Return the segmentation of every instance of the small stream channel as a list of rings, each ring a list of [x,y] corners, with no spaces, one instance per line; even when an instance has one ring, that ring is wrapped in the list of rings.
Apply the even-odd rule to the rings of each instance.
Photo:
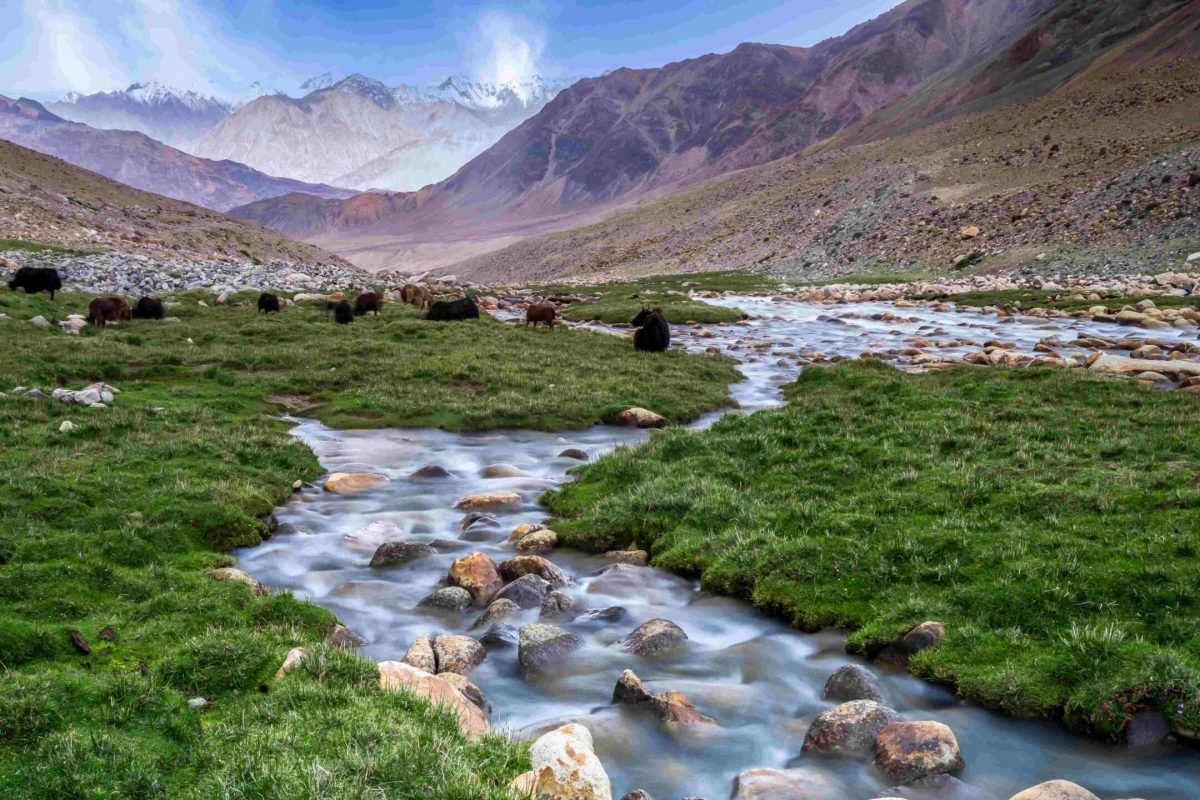
[[[569,589],[582,612],[554,620],[585,641],[558,673],[527,681],[518,673],[515,645],[489,648],[488,659],[469,676],[492,702],[492,726],[532,735],[572,719],[588,726],[617,796],[641,786],[659,800],[694,796],[725,800],[738,771],[759,767],[805,766],[818,771],[831,799],[878,797],[888,786],[867,761],[824,759],[799,755],[805,731],[814,717],[832,704],[820,698],[826,677],[849,662],[840,633],[801,634],[743,603],[706,594],[695,583],[652,568],[627,568],[596,574],[610,564],[597,557],[560,548],[549,557],[577,579]],[[514,555],[504,539],[517,524],[545,519],[536,498],[569,478],[566,471],[580,462],[557,455],[569,447],[584,450],[593,460],[615,448],[644,442],[646,432],[606,427],[559,433],[528,431],[453,433],[430,429],[341,431],[301,419],[294,430],[329,471],[382,473],[392,480],[379,490],[345,497],[308,487],[276,512],[280,521],[305,529],[238,552],[239,566],[264,583],[320,603],[368,641],[363,655],[376,660],[400,659],[413,641],[424,633],[484,633],[470,628],[481,611],[448,612],[416,607],[420,600],[442,585],[452,560],[479,549],[499,562]],[[676,337],[691,350],[715,347],[740,359],[746,380],[731,389],[743,413],[780,405],[782,388],[801,370],[794,356],[806,350],[845,356],[904,347],[916,335],[948,345],[924,350],[957,355],[979,347],[951,342],[1002,340],[1027,353],[1044,337],[1117,336],[1115,326],[1080,320],[1047,320],[866,303],[831,306],[743,297],[713,301],[745,309],[753,318],[746,324],[708,327],[700,337],[676,325]],[[1052,725],[1003,717],[961,701],[947,691],[900,672],[871,665],[889,704],[908,720],[934,719],[952,727],[967,764],[955,797],[1000,800],[1047,779],[1074,779],[1103,798],[1200,799],[1200,752],[1167,747],[1135,752],[1074,736]],[[633,668],[652,690],[679,689],[717,723],[670,730],[645,710],[609,704],[616,679],[624,668]],[[690,636],[685,648],[665,659],[639,659],[614,643],[642,622],[659,617],[673,620]],[[517,491],[525,500],[524,507],[497,514],[499,525],[460,529],[459,497],[486,491]],[[378,543],[399,537],[429,543],[438,554],[386,570],[366,566]],[[431,463],[448,469],[453,479],[411,479],[412,472]],[[498,463],[516,467],[518,477],[484,478],[485,468]],[[1195,340],[1194,332],[1153,331],[1159,340]],[[507,622],[515,627],[538,619],[534,608]],[[714,413],[695,424],[700,428],[720,417]]]

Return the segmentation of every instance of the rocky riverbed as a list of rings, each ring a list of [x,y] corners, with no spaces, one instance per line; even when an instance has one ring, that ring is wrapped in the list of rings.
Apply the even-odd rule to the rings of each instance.
[[[536,498],[569,477],[569,468],[649,435],[638,427],[601,427],[558,434],[526,431],[459,434],[433,430],[337,431],[303,420],[295,432],[312,447],[331,474],[276,512],[281,526],[267,544],[237,553],[241,568],[267,586],[285,588],[330,608],[364,641],[363,654],[380,662],[381,684],[408,686],[453,705],[468,732],[503,727],[534,740],[536,774],[520,780],[553,798],[667,798],[882,797],[987,800],[1103,797],[1178,800],[1200,796],[1200,760],[1147,725],[1128,748],[1081,740],[1055,727],[987,713],[888,664],[859,662],[846,656],[838,634],[803,635],[743,604],[706,594],[695,583],[649,567],[635,541],[615,552],[591,556],[559,549]],[[681,345],[738,357],[747,380],[733,389],[744,412],[779,404],[782,386],[807,365],[874,353],[908,369],[928,369],[909,349],[950,361],[987,347],[1037,359],[1044,339],[1063,341],[1061,357],[1125,352],[1076,342],[1147,333],[1092,319],[1004,316],[981,310],[953,311],[930,303],[800,302],[778,297],[721,297],[751,315],[743,324],[678,329]],[[929,620],[894,645],[898,653],[936,645],[942,626]],[[1195,331],[1172,328],[1152,333],[1178,344],[1196,340]],[[1190,351],[1174,361],[1196,363]],[[520,302],[501,293],[502,305]]]

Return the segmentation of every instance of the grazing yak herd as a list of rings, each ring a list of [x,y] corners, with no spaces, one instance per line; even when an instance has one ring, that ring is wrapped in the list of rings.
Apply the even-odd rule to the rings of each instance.
[[[425,319],[431,321],[456,321],[480,318],[479,306],[474,298],[467,296],[451,299],[437,299],[427,286],[409,283],[399,290],[400,301],[425,311]],[[162,320],[166,314],[163,301],[152,297],[141,297],[132,309],[123,297],[96,297],[89,302],[87,322],[98,327],[134,319]],[[650,309],[643,307],[630,323],[635,328],[634,343],[636,350],[650,352],[664,352],[670,347],[670,327],[661,309]],[[8,289],[15,291],[22,288],[27,294],[47,292],[53,301],[54,294],[62,288],[61,276],[55,268],[20,267],[8,284]],[[371,314],[380,315],[385,298],[372,290],[358,295],[352,306],[346,299],[325,301],[326,309],[338,324],[349,324],[359,317]],[[558,322],[558,309],[553,303],[541,302],[528,305],[526,311],[524,327],[544,325],[552,331]],[[257,310],[265,314],[280,313],[285,302],[277,294],[262,292],[257,301]]]

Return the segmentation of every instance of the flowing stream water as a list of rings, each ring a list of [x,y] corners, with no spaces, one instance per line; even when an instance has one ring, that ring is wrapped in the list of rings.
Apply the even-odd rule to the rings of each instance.
[[[1056,777],[1077,781],[1105,799],[1187,800],[1200,798],[1200,752],[1171,746],[1137,751],[1076,737],[1053,725],[1009,718],[980,709],[902,671],[867,665],[879,678],[887,702],[906,719],[943,721],[955,731],[966,763],[961,785],[951,794],[923,795],[891,791],[868,760],[834,760],[800,755],[802,739],[814,716],[833,705],[821,697],[824,680],[839,666],[851,662],[839,633],[802,634],[743,603],[702,592],[696,583],[653,568],[603,569],[612,565],[596,556],[560,549],[548,556],[577,579],[569,589],[581,611],[553,621],[584,641],[557,673],[526,681],[517,670],[515,645],[490,647],[486,661],[470,675],[492,704],[492,726],[531,736],[572,719],[588,726],[617,796],[641,786],[659,800],[694,796],[725,800],[738,772],[756,767],[806,767],[818,772],[830,799],[885,796],[1006,799],[1025,788]],[[440,587],[453,560],[478,549],[499,562],[515,554],[504,539],[517,524],[546,518],[536,498],[563,482],[578,461],[558,455],[567,448],[580,448],[592,458],[646,440],[644,431],[605,427],[559,433],[528,431],[452,433],[431,429],[343,431],[299,419],[293,432],[312,448],[327,471],[383,473],[392,480],[379,490],[345,497],[308,487],[276,512],[279,520],[303,529],[236,553],[241,567],[264,583],[320,603],[369,642],[362,653],[375,660],[400,659],[418,635],[448,633],[483,634],[472,626],[481,611],[449,612],[417,607],[418,601]],[[795,356],[805,350],[845,356],[903,348],[916,335],[943,343],[925,351],[958,355],[977,348],[961,340],[1013,342],[1022,353],[1050,335],[1069,342],[1079,335],[1118,338],[1130,330],[1077,319],[1050,320],[866,303],[831,306],[741,297],[713,301],[745,309],[753,318],[745,324],[674,330],[681,345],[693,349],[716,347],[740,359],[745,381],[731,388],[742,413],[781,405],[781,388],[802,369]],[[679,690],[717,723],[670,729],[643,709],[609,704],[618,675],[631,667],[653,691]],[[614,645],[636,626],[654,618],[671,619],[688,633],[687,645],[665,659],[641,659]],[[525,505],[496,515],[500,525],[459,528],[464,513],[453,509],[460,496],[489,491],[520,492]],[[438,553],[397,567],[372,570],[367,564],[378,543],[399,537],[431,544]],[[439,480],[411,478],[412,472],[432,463],[446,468],[454,477]],[[1196,340],[1195,332],[1167,330],[1140,335],[1165,341]],[[485,468],[498,463],[517,468],[517,477],[484,478]],[[505,621],[515,627],[539,620],[537,608]],[[721,416],[713,413],[695,424],[702,428]]]

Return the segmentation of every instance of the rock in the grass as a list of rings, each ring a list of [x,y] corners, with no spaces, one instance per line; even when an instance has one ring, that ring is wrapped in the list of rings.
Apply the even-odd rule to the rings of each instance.
[[[489,719],[492,712],[492,706],[480,688],[463,675],[452,672],[441,672],[436,676],[446,681],[456,688],[464,697],[479,708]]]
[[[839,668],[828,678],[823,691],[823,698],[844,702],[856,700],[871,700],[882,703],[883,697],[877,680],[868,670],[858,664],[848,664]]]
[[[565,615],[574,609],[575,603],[573,598],[569,594],[559,591],[552,591],[544,599],[540,609],[540,617],[544,619],[552,619]]]
[[[568,654],[582,644],[581,640],[573,634],[559,627],[545,624],[528,624],[519,628],[518,655],[518,664],[523,674],[530,675],[543,672],[564,660]]]
[[[241,570],[234,568],[226,567],[211,570],[211,574],[216,580],[240,583],[247,586],[257,595],[269,595],[271,590],[248,574]]]
[[[72,421],[68,420],[64,420],[60,425],[58,430],[62,433],[70,433],[74,431],[77,427]]]
[[[495,595],[493,602],[504,598],[514,603],[521,609],[539,608],[552,587],[550,583],[538,575],[530,573],[522,576],[506,586]]]
[[[572,722],[546,734],[534,742],[530,749],[531,772],[538,800],[612,800],[611,783],[600,761],[595,754],[591,735],[587,728]]]
[[[516,551],[523,554],[538,554],[550,552],[558,546],[558,537],[555,531],[548,529],[541,529],[528,534],[517,541],[514,546]]]
[[[1126,725],[1124,733],[1125,742],[1129,747],[1138,748],[1156,745],[1162,742],[1170,733],[1170,725],[1166,718],[1160,713],[1155,711],[1141,711],[1132,715]]]
[[[446,479],[454,477],[453,473],[444,468],[439,465],[428,465],[419,469],[412,473],[411,477],[419,479]]]
[[[495,594],[504,584],[493,560],[482,552],[473,552],[455,561],[450,568],[447,580],[450,585],[461,587],[470,593],[474,604],[481,606],[486,605]]]
[[[802,752],[830,755],[847,755],[852,756],[871,751],[878,735],[885,725],[900,720],[895,711],[872,700],[855,700],[838,705],[819,714],[808,730],[802,746]]]
[[[373,568],[382,568],[406,563],[427,556],[433,555],[437,552],[429,545],[424,543],[407,541],[393,541],[382,544],[377,548],[370,562],[369,566]]]
[[[521,607],[511,600],[506,598],[496,598],[491,601],[482,615],[471,625],[472,629],[478,629],[489,628],[496,623],[520,613]]]
[[[617,425],[640,428],[664,428],[667,424],[667,420],[660,415],[646,409],[638,407],[633,407],[618,413],[614,420]]]
[[[557,457],[562,458],[583,461],[588,461],[589,457],[585,451],[575,448],[568,448],[559,453]]]
[[[354,650],[365,646],[367,643],[365,639],[344,626],[340,624],[336,624],[326,637],[325,641],[330,646],[339,649]]]
[[[188,699],[187,703],[190,708],[201,709],[207,707],[208,701],[202,697],[194,697]]]
[[[487,718],[481,709],[471,702],[448,681],[401,662],[387,661],[378,664],[380,675],[380,688],[386,691],[408,690],[436,705],[445,707],[456,715],[461,729],[469,738],[474,739],[487,733],[489,729]]]
[[[402,660],[406,664],[427,673],[434,674],[438,673],[436,656],[433,647],[433,638],[428,635],[422,635],[416,639],[406,652]]]
[[[451,634],[437,636],[433,641],[433,649],[437,666],[435,673],[454,673],[466,675],[486,660],[486,650],[479,642],[468,636]]]
[[[650,692],[634,672],[627,669],[622,672],[614,689],[612,703],[649,707],[664,722],[683,725],[702,723],[713,723],[712,719],[699,712],[685,695],[676,691],[657,693]]]
[[[880,731],[874,745],[875,760],[891,783],[903,785],[927,776],[959,773],[965,765],[956,739],[951,729],[942,723],[931,721],[915,722],[895,722],[887,724]]]
[[[514,581],[525,575],[532,574],[542,578],[556,588],[560,588],[571,582],[569,576],[554,564],[541,556],[533,555],[521,555],[505,561],[498,566],[499,574],[507,581]]]
[[[603,553],[601,557],[610,562],[642,567],[648,565],[649,557],[647,551],[643,550],[623,550],[619,551],[610,551]]]
[[[275,675],[275,680],[279,680],[283,678],[300,664],[308,653],[303,647],[295,647],[287,653],[283,662]]]
[[[499,509],[519,507],[523,502],[521,495],[515,492],[490,492],[486,493],[465,496],[459,499],[455,505],[456,509],[470,511],[488,509]]]
[[[338,472],[330,475],[323,484],[325,491],[338,494],[354,494],[377,488],[388,482],[386,476],[370,473],[348,473]]]
[[[1027,789],[1013,796],[1010,800],[1101,800],[1096,795],[1075,783],[1064,780],[1052,780]]]
[[[485,466],[481,471],[481,477],[488,478],[506,478],[521,477],[525,474],[516,467],[508,464],[498,463],[493,463]]]
[[[914,627],[903,637],[901,643],[906,651],[910,654],[915,654],[921,651],[935,646],[945,639],[946,631],[942,623],[934,621],[926,621]]]
[[[50,322],[42,315],[38,315],[28,321],[30,324],[39,329],[44,329],[52,327]]]
[[[418,607],[433,608],[450,611],[463,611],[472,604],[472,596],[467,590],[457,586],[452,586],[439,589],[419,601]]]
[[[1147,359],[1135,359],[1109,354],[1103,354],[1088,363],[1088,370],[1095,372],[1113,374],[1127,374],[1134,375],[1149,371],[1188,377],[1200,375],[1200,363],[1180,360],[1166,361]]]
[[[624,649],[639,656],[656,656],[670,651],[688,639],[687,635],[676,623],[663,619],[653,619],[639,626],[617,643]]]
[[[788,769],[764,769],[745,770],[736,777],[731,800],[814,800],[841,796],[839,792],[840,788],[831,778],[820,772],[808,768]]]

